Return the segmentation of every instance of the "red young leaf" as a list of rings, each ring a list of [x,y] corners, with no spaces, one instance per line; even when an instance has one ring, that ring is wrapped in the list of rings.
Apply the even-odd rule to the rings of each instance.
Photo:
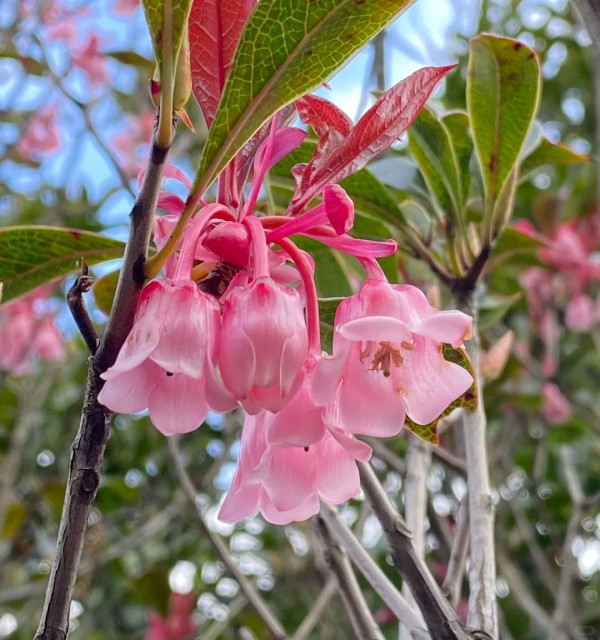
[[[319,162],[312,161],[308,166],[312,174],[302,180],[302,187],[293,200],[291,206],[292,213],[298,213],[327,184],[334,184],[355,173],[365,166],[371,159],[386,149],[408,129],[438,83],[455,65],[441,67],[427,67],[417,71],[385,92],[370,109],[366,112],[341,143],[325,158],[319,158]]]
[[[340,109],[334,104],[323,98],[308,94],[295,101],[299,116],[302,122],[312,127],[319,137],[324,136],[331,128],[341,133],[344,137],[349,134],[353,126],[352,120]]]
[[[189,20],[190,59],[193,91],[209,127],[214,117],[231,62],[243,28],[255,4],[255,0],[193,0]]]

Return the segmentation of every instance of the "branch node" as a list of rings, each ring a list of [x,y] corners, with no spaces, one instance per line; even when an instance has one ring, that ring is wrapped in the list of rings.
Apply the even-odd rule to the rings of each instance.
[[[99,339],[89,315],[82,295],[90,290],[94,282],[94,278],[89,275],[88,265],[82,257],[81,263],[77,263],[78,271],[78,276],[67,294],[67,300],[70,311],[85,342],[91,354],[95,354],[99,344]]]

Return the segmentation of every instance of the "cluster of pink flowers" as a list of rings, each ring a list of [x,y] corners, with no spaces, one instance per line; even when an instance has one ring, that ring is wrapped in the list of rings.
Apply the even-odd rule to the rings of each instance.
[[[354,437],[358,434],[385,437],[398,434],[407,415],[418,424],[429,424],[470,387],[473,378],[465,369],[444,359],[440,350],[443,343],[460,346],[471,330],[471,318],[457,311],[440,312],[430,306],[422,292],[409,285],[391,285],[375,260],[395,253],[395,241],[367,241],[349,236],[354,220],[354,204],[341,186],[327,182],[315,189],[310,178],[318,174],[310,164],[295,167],[298,182],[322,197],[319,205],[298,207],[278,216],[264,215],[254,209],[266,171],[300,144],[307,133],[298,128],[278,125],[278,116],[253,139],[253,177],[248,190],[243,186],[250,171],[246,147],[220,177],[217,203],[202,203],[195,217],[190,221],[176,253],[166,263],[164,277],[150,281],[143,290],[132,329],[113,366],[102,375],[106,382],[98,399],[110,409],[128,414],[148,409],[153,424],[165,435],[185,433],[200,427],[209,410],[223,413],[241,405],[246,413],[238,470],[220,512],[220,519],[231,523],[260,511],[268,521],[280,524],[305,519],[318,512],[320,499],[335,505],[357,495],[360,489],[356,461],[370,458],[371,447]],[[318,303],[312,257],[289,239],[292,234],[310,237],[358,259],[367,276],[358,293],[342,300],[337,309],[332,354],[322,352]],[[173,194],[163,192],[159,205],[169,213],[157,219],[154,241],[160,249],[179,218],[185,204]],[[166,175],[188,183],[183,174],[171,166]]]
[[[38,289],[27,296],[2,306],[0,313],[0,369],[19,374],[25,374],[29,372],[36,357],[51,360],[62,360],[65,354],[61,335],[55,325],[53,313],[43,309],[40,304],[47,296],[47,292],[43,289]]]
[[[544,234],[536,230],[530,222],[522,220],[516,225],[519,230],[540,241],[542,246],[537,253],[544,265],[530,268],[523,273],[521,281],[526,293],[530,313],[534,326],[538,327],[539,337],[542,343],[541,373],[547,379],[542,386],[542,414],[549,424],[558,424],[565,421],[571,414],[570,403],[552,379],[558,371],[559,360],[560,314],[564,312],[564,323],[571,331],[589,331],[600,322],[600,299],[597,295],[598,282],[600,282],[600,263],[598,251],[600,247],[600,225],[597,215],[591,214],[583,218],[563,223],[551,228]]]

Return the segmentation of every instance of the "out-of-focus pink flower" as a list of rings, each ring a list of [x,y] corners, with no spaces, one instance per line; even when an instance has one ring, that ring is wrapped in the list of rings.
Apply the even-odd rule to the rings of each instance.
[[[542,398],[542,407],[541,412],[543,416],[549,424],[556,425],[565,422],[571,414],[571,406],[567,398],[561,392],[556,384],[549,382],[543,384],[541,392]]]
[[[247,286],[232,288],[225,300],[219,350],[220,356],[219,365],[224,384],[251,414],[264,409],[275,412],[281,410],[298,389],[302,381],[302,366],[308,353],[308,340],[303,310],[303,303],[297,291],[280,285],[270,278],[262,276]]]
[[[140,0],[116,0],[113,5],[113,9],[116,14],[125,16],[129,16],[133,14],[137,9],[140,5]]]
[[[34,159],[38,159],[59,149],[61,143],[58,125],[56,119],[58,111],[58,105],[49,105],[34,113],[26,124],[25,128],[17,144],[17,150],[22,156]]]
[[[0,369],[21,374],[29,373],[34,359],[38,357],[49,360],[62,360],[65,356],[62,336],[56,327],[54,321],[54,315],[46,311],[36,310],[36,302],[45,295],[38,291],[31,294],[25,298],[10,303],[0,308]]]
[[[593,327],[596,321],[594,304],[592,300],[589,296],[583,294],[575,297],[568,303],[566,311],[565,320],[567,327],[575,331],[588,331]]]
[[[169,602],[169,613],[165,620],[156,613],[152,613],[149,618],[149,628],[144,640],[188,640],[195,632],[197,626],[191,615],[194,607],[194,594],[191,592],[186,594],[172,593]]]
[[[210,401],[207,378],[213,376],[217,353],[217,333],[219,325],[219,307],[214,298],[199,291],[195,283],[189,280],[176,281],[154,280],[145,287],[139,301],[134,325],[114,365],[101,375],[106,381],[98,400],[110,409],[125,413],[133,413],[148,409],[153,424],[165,435],[188,432],[200,426],[207,414]]]
[[[242,432],[242,445],[238,468],[230,490],[225,499],[218,516],[223,522],[236,522],[260,511],[265,519],[274,524],[287,524],[291,522],[304,520],[318,513],[321,500],[330,504],[339,504],[357,495],[361,491],[356,460],[368,460],[372,450],[364,443],[353,440],[350,444],[337,441],[335,432],[326,431],[318,442],[309,446],[276,447],[268,445],[269,435],[275,416],[267,411],[254,416],[247,415]]]
[[[484,378],[489,381],[497,379],[501,374],[507,362],[514,344],[514,332],[508,331],[490,347],[487,352],[483,352],[481,356],[481,371]]]
[[[101,41],[97,34],[91,33],[86,41],[78,50],[74,52],[72,59],[74,65],[82,70],[87,75],[89,82],[93,85],[105,84],[107,80],[107,75],[106,64],[107,60],[105,55],[101,53],[99,49]]]
[[[407,415],[418,424],[428,424],[438,417],[450,403],[469,389],[473,379],[465,369],[444,359],[441,352],[441,343],[459,346],[471,331],[472,318],[458,311],[440,312],[431,307],[421,290],[408,285],[393,285],[381,280],[367,280],[359,293],[341,302],[336,313],[332,358],[324,357],[318,365],[313,392],[317,403],[328,404],[328,422],[350,432],[389,437],[399,432]]]
[[[136,118],[132,117],[128,119],[127,126],[125,130],[112,138],[112,145],[116,152],[121,167],[128,177],[133,177],[138,175],[145,165],[148,148],[153,135],[156,115],[154,110],[143,110]],[[163,194],[167,195],[164,191]]]

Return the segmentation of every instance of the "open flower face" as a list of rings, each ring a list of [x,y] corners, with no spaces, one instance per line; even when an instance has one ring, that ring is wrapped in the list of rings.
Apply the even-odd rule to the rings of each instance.
[[[472,319],[461,312],[440,312],[431,307],[422,293],[414,287],[406,285],[395,286],[381,280],[368,280],[358,294],[341,302],[336,315],[333,357],[321,360],[313,389],[315,400],[328,405],[330,421],[349,432],[380,436],[393,435],[399,431],[407,414],[417,424],[427,424],[437,418],[451,402],[464,393],[472,383],[472,377],[465,369],[444,359],[441,350],[442,342],[458,346],[470,332]]]

